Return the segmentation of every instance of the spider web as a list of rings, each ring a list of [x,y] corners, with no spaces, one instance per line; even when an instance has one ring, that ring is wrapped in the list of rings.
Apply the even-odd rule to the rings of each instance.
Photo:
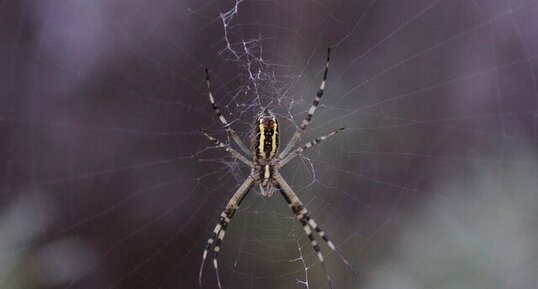
[[[302,142],[344,126],[348,129],[288,165],[282,173],[332,241],[360,273],[356,278],[325,244],[320,244],[335,288],[530,288],[537,282],[538,192],[537,22],[538,2],[530,0],[288,1],[0,1],[0,155],[0,232],[0,288],[195,288],[204,245],[225,204],[250,171],[200,135],[200,127],[230,144],[205,95],[204,67],[210,68],[213,92],[231,126],[248,142],[253,119],[262,108],[271,109],[281,121],[281,141],[285,144],[305,116],[322,78],[326,48],[331,45],[333,53],[326,93]],[[265,199],[255,190],[250,193],[229,226],[219,259],[220,276],[225,288],[328,288],[327,280],[300,225],[280,195]],[[217,288],[214,271],[208,261],[203,278],[204,288]]]

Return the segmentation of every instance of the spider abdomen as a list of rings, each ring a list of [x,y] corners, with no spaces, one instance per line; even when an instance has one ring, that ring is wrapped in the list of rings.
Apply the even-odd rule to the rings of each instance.
[[[255,161],[260,160],[269,160],[273,159],[276,154],[278,150],[279,142],[279,128],[278,123],[274,115],[264,110],[264,113],[259,117],[255,126],[255,132],[254,134],[255,138],[253,142],[253,148],[255,157]]]
[[[275,168],[273,160],[277,154],[279,143],[279,128],[278,123],[274,115],[266,110],[257,118],[253,133],[254,138],[252,143],[253,149],[253,157],[256,164],[253,170],[252,174],[254,178],[259,185],[261,194],[266,197],[272,197],[274,190],[274,173]]]

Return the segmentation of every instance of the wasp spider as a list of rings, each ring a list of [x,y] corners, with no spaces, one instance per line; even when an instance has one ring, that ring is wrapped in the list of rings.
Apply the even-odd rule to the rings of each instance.
[[[315,111],[319,104],[324,91],[328,71],[330,56],[330,47],[327,52],[327,59],[322,82],[307,115],[282,152],[278,154],[279,140],[279,126],[276,117],[270,112],[265,110],[260,114],[255,123],[251,149],[249,150],[230,126],[217,105],[212,95],[208,71],[206,68],[206,77],[209,99],[214,111],[230,137],[245,154],[253,156],[249,159],[239,152],[203,131],[204,135],[219,147],[223,148],[234,157],[251,168],[250,174],[229,201],[225,209],[221,214],[217,223],[207,242],[203,255],[199,275],[199,283],[202,287],[202,276],[204,264],[209,250],[213,245],[213,266],[216,272],[218,286],[222,289],[218,270],[217,259],[226,230],[233,216],[244,198],[254,184],[258,184],[262,195],[269,198],[278,190],[289,205],[296,217],[301,223],[305,232],[309,239],[323,269],[331,288],[334,287],[325,267],[322,253],[313,233],[312,228],[352,271],[356,275],[355,271],[348,261],[339,252],[326,234],[311,217],[309,213],[295,193],[279,172],[282,167],[309,148],[320,143],[330,137],[343,130],[344,128],[337,129],[329,134],[319,137],[292,151],[291,150],[303,135]]]

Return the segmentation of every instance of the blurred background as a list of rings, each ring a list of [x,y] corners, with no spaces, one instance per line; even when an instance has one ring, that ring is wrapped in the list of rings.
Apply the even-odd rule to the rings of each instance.
[[[203,68],[210,68],[214,95],[234,129],[248,142],[254,117],[262,108],[272,109],[281,121],[281,140],[285,143],[305,116],[322,78],[326,48],[334,48],[325,96],[302,143],[344,125],[348,129],[290,163],[282,172],[313,216],[358,271],[358,278],[322,243],[328,271],[337,288],[535,288],[538,268],[538,19],[538,2],[527,0],[205,1],[75,0],[1,0],[0,5],[0,288],[197,288],[202,251],[222,209],[249,171],[198,133],[202,127],[226,142],[230,142],[208,103]],[[329,288],[326,278],[298,222],[279,194],[267,200],[253,189],[228,228],[219,260],[220,275],[224,288]],[[203,288],[217,288],[214,270],[208,261],[203,276]]]

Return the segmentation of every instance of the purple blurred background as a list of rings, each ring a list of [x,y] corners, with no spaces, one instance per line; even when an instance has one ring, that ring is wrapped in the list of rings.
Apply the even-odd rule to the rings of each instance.
[[[235,130],[247,141],[253,117],[261,108],[270,107],[282,121],[282,142],[286,141],[303,118],[321,81],[326,48],[334,48],[326,94],[303,142],[345,125],[347,130],[292,163],[282,172],[317,220],[360,273],[356,279],[323,244],[329,272],[337,288],[532,288],[536,284],[538,227],[538,80],[538,2],[525,0],[291,1],[51,1],[0,1],[0,288],[196,288],[203,247],[220,211],[249,171],[199,135],[202,127],[222,139],[227,139],[207,100],[203,68],[210,68],[214,94]],[[280,195],[267,200],[252,190],[228,229],[219,264],[224,288],[329,288],[321,269],[300,226]],[[217,288],[213,269],[206,263],[203,288]]]

